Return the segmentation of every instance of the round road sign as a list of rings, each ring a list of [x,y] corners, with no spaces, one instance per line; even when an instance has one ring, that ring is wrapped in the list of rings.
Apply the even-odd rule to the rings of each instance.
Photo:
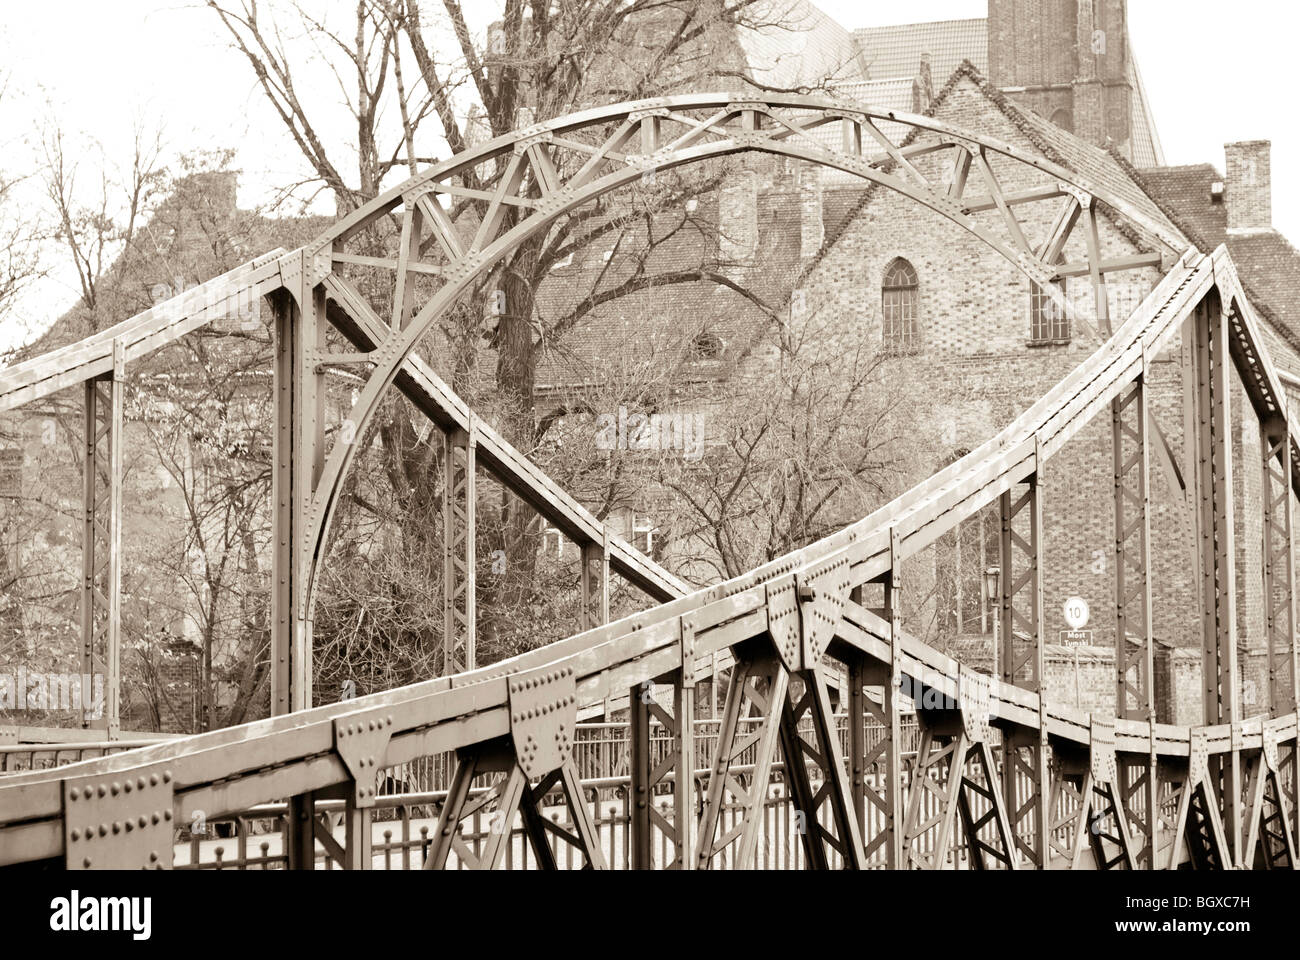
[[[1090,612],[1088,604],[1082,597],[1072,596],[1066,600],[1063,609],[1064,619],[1071,630],[1080,630],[1088,623]]]

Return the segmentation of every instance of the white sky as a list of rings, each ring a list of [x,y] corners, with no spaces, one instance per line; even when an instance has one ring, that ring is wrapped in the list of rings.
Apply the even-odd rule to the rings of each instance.
[[[242,205],[263,201],[266,185],[302,179],[305,165],[256,86],[247,65],[230,46],[216,16],[196,1],[168,3],[164,0],[63,0],[55,5],[6,1],[0,9],[0,78],[8,76],[8,93],[0,106],[0,168],[11,174],[32,171],[41,123],[55,117],[69,133],[100,142],[109,161],[127,161],[135,118],[162,124],[171,156],[197,148],[239,147]],[[1300,177],[1290,175],[1300,163],[1300,131],[1290,108],[1294,46],[1300,7],[1268,0],[1237,0],[1229,7],[1206,0],[1129,0],[1129,30],[1169,164],[1210,162],[1222,170],[1224,141],[1264,138],[1273,141],[1273,223],[1291,238],[1300,240]],[[913,0],[907,3],[872,3],[861,0],[822,0],[817,4],[846,27],[985,16],[987,0]],[[34,288],[21,305],[20,322],[0,331],[0,350],[29,338],[76,300],[75,277],[61,271]],[[472,0],[464,5],[474,28],[483,29],[503,4]],[[337,99],[338,89],[326,74],[311,95],[324,107]],[[343,142],[349,133],[340,110],[336,126]],[[308,0],[308,7],[340,8],[337,3]],[[356,167],[352,156],[334,161],[346,170]],[[420,153],[446,152],[440,144],[429,143]]]

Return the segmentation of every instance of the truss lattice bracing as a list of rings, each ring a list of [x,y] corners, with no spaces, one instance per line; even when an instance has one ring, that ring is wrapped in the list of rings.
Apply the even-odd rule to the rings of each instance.
[[[83,727],[103,727],[110,738],[116,738],[119,728],[122,473],[124,364],[120,347],[115,347],[112,373],[84,382],[84,452],[83,467],[84,497],[83,562],[81,600],[81,706]],[[103,702],[95,704],[95,677],[103,678]]]
[[[1155,722],[1154,658],[1150,569],[1150,496],[1146,362],[1144,357],[1142,374],[1125,393],[1112,400],[1112,439],[1114,482],[1117,716]],[[1157,759],[1153,744],[1147,758],[1120,760],[1118,780],[1111,788],[1119,792],[1123,815],[1137,835],[1138,865],[1152,870],[1156,866],[1159,790]]]
[[[306,248],[261,259],[77,345],[0,372],[0,411],[88,382],[88,468],[120,454],[102,447],[104,417],[118,426],[122,369],[248,299],[266,298],[277,342],[272,719],[62,768],[0,778],[0,863],[59,859],[69,867],[170,865],[167,822],[239,811],[287,796],[289,866],[313,867],[319,845],[331,865],[373,867],[370,826],[378,770],[450,752],[459,763],[428,849],[414,859],[426,865],[556,866],[556,843],[593,868],[605,865],[598,817],[572,757],[577,718],[629,710],[629,865],[705,868],[759,863],[768,813],[783,806],[803,815],[798,847],[809,866],[1170,867],[1295,866],[1295,668],[1288,713],[1273,689],[1273,717],[1241,719],[1236,690],[1229,374],[1234,368],[1266,438],[1269,629],[1275,664],[1291,634],[1290,508],[1300,453],[1282,391],[1225,248],[1207,256],[1073,172],[931,119],[842,106],[804,97],[706,94],[591,109],[506,135],[431,167],[342,220]],[[724,583],[694,592],[600,524],[475,415],[411,351],[458,297],[518,245],[612,190],[659,170],[753,150],[843,169],[934,211],[991,246],[1041,287],[1060,277],[1089,277],[1095,308],[1075,320],[1110,339],[989,442],[843,530]],[[464,673],[311,709],[312,602],[336,498],[353,457],[390,385],[398,388],[446,436],[447,668]],[[1119,663],[1117,717],[1096,717],[1052,700],[1043,687],[1044,477],[1048,462],[1091,421],[1110,412],[1114,443]],[[1204,724],[1157,723],[1152,656],[1146,365],[1184,329],[1188,468],[1195,508],[1207,675]],[[475,470],[484,469],[581,547],[584,633],[493,665],[473,670]],[[908,559],[996,503],[1002,515],[1002,637],[995,676],[981,675],[904,631],[900,599]],[[694,760],[694,685],[728,671],[727,705],[708,762]],[[1111,320],[1106,294],[1109,275],[1148,267],[1165,275],[1129,318]],[[327,421],[320,376],[326,364],[359,370],[358,400],[341,422]],[[87,560],[92,642],[119,629],[113,597],[93,589],[111,570]],[[616,573],[663,605],[608,623],[609,574]],[[1112,215],[1136,229],[1150,253],[1104,258],[1097,225]],[[376,257],[357,241],[390,215],[401,226],[394,257]],[[1019,211],[1040,200],[1058,205],[1046,237],[1031,236]],[[917,764],[905,771],[904,710],[915,705]],[[149,824],[141,835],[85,829],[89,822]],[[839,686],[849,728],[843,742],[833,722],[833,687]],[[88,511],[88,556],[121,525],[93,526]],[[89,469],[86,502],[102,518],[103,493]],[[1081,227],[1083,259],[1070,263],[1070,236]],[[827,124],[842,128],[838,148],[816,134]],[[496,814],[497,834],[465,825]],[[470,170],[488,189],[464,186]],[[338,336],[355,352],[330,352]]]
[[[475,621],[476,567],[475,521],[477,437],[472,426],[470,431],[447,435],[444,446],[443,524],[444,542],[443,594],[444,608],[443,674],[448,675],[476,668],[476,625]]]

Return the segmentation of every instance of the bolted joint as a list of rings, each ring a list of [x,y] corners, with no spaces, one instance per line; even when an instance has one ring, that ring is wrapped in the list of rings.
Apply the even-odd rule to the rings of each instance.
[[[335,751],[353,778],[353,804],[358,808],[374,806],[376,800],[378,771],[384,768],[394,725],[392,714],[375,711],[364,711],[336,718],[334,722]]]

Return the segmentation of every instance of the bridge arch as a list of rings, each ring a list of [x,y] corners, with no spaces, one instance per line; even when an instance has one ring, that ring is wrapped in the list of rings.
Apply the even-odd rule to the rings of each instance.
[[[362,436],[412,350],[465,291],[509,253],[550,226],[559,217],[623,186],[677,167],[744,152],[767,153],[837,169],[894,192],[945,217],[985,243],[1030,280],[1046,288],[1071,321],[1082,320],[1050,281],[1065,271],[1092,279],[1098,329],[1109,334],[1104,276],[1110,272],[1162,265],[1181,252],[1184,240],[1125,201],[1070,170],[1008,144],[928,117],[843,104],[808,96],[705,93],[598,107],[514,131],[436,164],[348,215],[282,265],[281,273],[304,315],[322,311],[316,294],[320,287],[362,327],[374,332],[373,348],[364,358],[374,365],[349,414],[350,436]],[[301,533],[302,575],[294,584],[298,614],[308,631],[336,502],[355,453],[355,444],[335,442],[325,457],[304,518],[294,525]],[[1116,260],[1104,259],[1098,239],[1099,202],[1161,244],[1166,251]],[[394,270],[393,318],[386,324],[333,268],[350,261]],[[402,207],[402,246],[396,261],[348,254],[350,240]],[[1040,244],[1031,244],[1014,212],[1016,205],[1059,198],[1063,202],[1049,235]],[[468,246],[437,198],[441,194],[485,203],[481,222]],[[1014,193],[1003,192],[989,160],[998,156],[1014,162],[1041,178],[1040,186]],[[470,189],[450,182],[491,163],[503,167],[494,191]],[[941,184],[926,178],[911,161],[934,153],[951,162]],[[1076,225],[1082,229],[1087,261],[1064,266],[1059,260]],[[435,274],[443,283],[417,310],[412,301],[416,273]],[[833,122],[841,125],[841,149],[830,147],[813,132]],[[419,261],[420,240],[427,235],[444,257],[437,265]],[[996,231],[973,217],[981,211],[997,211],[1002,229]],[[531,211],[512,225],[506,224],[509,207]],[[969,184],[981,180],[987,193],[973,194]],[[573,137],[596,132],[598,141],[585,143]],[[907,132],[891,139],[881,127]],[[880,150],[875,159],[864,149],[874,144]],[[678,136],[665,135],[675,123]]]

